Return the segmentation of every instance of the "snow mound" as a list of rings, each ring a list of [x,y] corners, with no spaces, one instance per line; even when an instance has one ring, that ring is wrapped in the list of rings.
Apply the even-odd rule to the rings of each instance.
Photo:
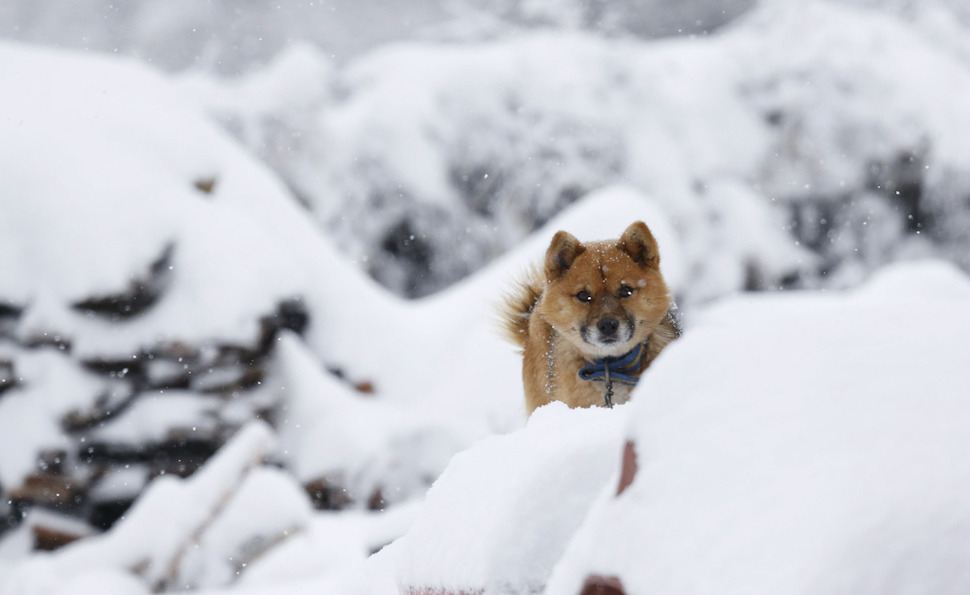
[[[21,82],[0,97],[2,145],[0,217],[0,409],[0,534],[20,522],[20,510],[51,505],[106,529],[152,477],[167,473],[191,474],[236,430],[254,417],[270,417],[285,401],[284,365],[276,361],[277,336],[286,331],[302,336],[314,371],[327,390],[351,403],[368,386],[377,398],[358,407],[384,419],[402,417],[410,398],[433,380],[425,360],[407,361],[408,370],[395,366],[394,351],[423,352],[421,341],[406,337],[414,310],[376,285],[332,247],[279,180],[194,107],[167,78],[131,61],[0,44],[0,61]],[[473,438],[488,432],[488,421],[471,420],[461,406],[408,433],[383,436],[397,426],[375,429],[348,442],[354,430],[312,438],[332,474],[359,477],[366,461],[402,461],[368,468],[369,483],[400,484],[400,498],[425,487],[458,448],[451,427],[474,426]],[[262,78],[287,91],[298,86],[293,74],[318,65],[318,55],[299,50]],[[380,362],[362,337],[362,329],[369,334],[383,328],[393,344],[392,355]],[[495,417],[515,419],[517,412],[492,409]],[[307,417],[306,428],[322,427],[323,421]]]
[[[617,576],[629,592],[911,592],[960,593],[970,588],[970,575],[960,561],[970,552],[970,509],[962,495],[970,488],[968,371],[970,319],[966,312],[967,278],[935,264],[887,270],[870,286],[844,296],[797,296],[745,300],[717,307],[672,350],[638,390],[626,435],[634,443],[639,470],[630,488],[618,497],[603,493],[550,580],[549,593],[575,593],[587,574]],[[904,292],[884,293],[890,287],[906,287]]]
[[[372,579],[356,578],[357,592],[380,591],[390,578],[409,593],[516,592],[579,593],[590,576],[621,583],[626,593],[721,592],[909,592],[908,588],[946,593],[966,592],[970,581],[962,561],[970,550],[970,509],[964,497],[970,487],[970,402],[967,394],[970,320],[966,307],[970,280],[950,265],[928,262],[892,266],[859,290],[841,293],[805,293],[737,298],[703,312],[639,384],[632,403],[609,410],[570,410],[557,405],[539,410],[522,431],[484,441],[454,459],[433,488],[412,529],[369,566]],[[618,495],[620,460],[628,441],[638,469]]]
[[[420,515],[406,535],[394,545],[399,553],[399,582],[406,587],[428,588],[445,592],[475,592],[484,586],[487,592],[527,593],[540,591],[545,580],[600,488],[616,469],[622,417],[597,408],[568,416],[566,406],[557,403],[532,416],[526,429],[509,436],[487,439],[457,456],[428,494],[425,505],[427,512]]]
[[[1,233],[7,248],[0,256],[0,301],[23,308],[16,334],[22,340],[57,331],[79,355],[126,355],[160,342],[198,342],[218,336],[227,341],[246,342],[258,334],[258,320],[284,298],[305,293],[310,270],[320,274],[328,248],[294,203],[280,182],[183,100],[166,79],[144,67],[114,59],[82,57],[3,44],[0,57],[21,82],[0,99],[0,110],[19,117],[4,119],[1,178],[5,189]],[[138,311],[106,312],[97,303],[113,294],[124,294],[136,280],[144,288]],[[102,332],[123,318],[123,332]]]
[[[302,342],[294,335],[285,335],[280,340],[279,355],[284,392],[283,402],[276,417],[280,433],[282,456],[295,476],[302,482],[324,481],[329,486],[339,486],[342,491],[339,497],[355,501],[372,500],[374,507],[380,507],[422,494],[430,478],[438,477],[452,455],[464,446],[466,438],[427,415],[419,415],[408,408],[361,397],[322,369]]]
[[[127,61],[0,45],[0,58],[28,82],[5,94],[0,103],[21,118],[2,120],[6,141],[0,175],[6,189],[0,232],[9,249],[0,256],[0,529],[23,539],[22,511],[48,506],[107,530],[158,476],[193,474],[238,429],[254,418],[267,419],[281,437],[275,459],[313,495],[317,508],[383,508],[421,495],[454,454],[490,433],[511,431],[524,424],[519,357],[497,332],[495,305],[514,275],[541,259],[554,232],[565,228],[585,240],[617,237],[632,220],[646,220],[661,243],[662,267],[677,292],[688,282],[680,234],[655,197],[625,185],[592,192],[555,217],[520,248],[458,285],[431,298],[407,302],[388,294],[337,253],[277,180],[207,120],[163,76]],[[194,564],[210,569],[200,578],[188,574],[178,580],[197,586],[225,580],[231,566],[214,562],[237,556],[218,541],[203,541]],[[296,86],[294,72],[320,65],[313,53],[298,52],[265,76],[282,90]],[[239,97],[258,95],[259,85],[244,85]],[[279,482],[265,478],[260,485],[275,491]],[[76,99],[62,109],[57,97]]]
[[[342,317],[329,278],[373,305],[383,305],[386,295],[328,245],[279,180],[182,97],[167,78],[135,62],[0,44],[0,64],[20,82],[1,96],[0,146],[0,239],[0,438],[0,490],[5,504],[0,510],[0,533],[19,522],[22,511],[36,505],[52,507],[106,529],[139,492],[148,478],[171,472],[190,474],[236,429],[277,403],[279,392],[270,375],[275,335],[284,329],[304,334]]]

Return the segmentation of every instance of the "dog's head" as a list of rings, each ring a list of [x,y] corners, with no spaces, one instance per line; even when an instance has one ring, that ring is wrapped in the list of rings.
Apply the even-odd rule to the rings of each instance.
[[[671,304],[669,292],[660,272],[657,243],[649,229],[642,221],[631,224],[617,241],[581,243],[569,233],[561,231],[555,235],[547,251],[544,270],[547,284],[540,306],[544,318],[585,355],[596,358],[620,355],[629,351],[649,336],[661,322]]]

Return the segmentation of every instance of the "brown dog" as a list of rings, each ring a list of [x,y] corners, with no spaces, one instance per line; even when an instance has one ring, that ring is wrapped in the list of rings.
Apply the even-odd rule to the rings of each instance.
[[[503,321],[508,338],[523,348],[523,379],[528,413],[553,400],[563,401],[572,408],[627,402],[637,380],[665,346],[680,334],[671,311],[672,300],[659,268],[659,254],[656,242],[648,227],[643,222],[635,222],[627,228],[619,240],[582,243],[565,231],[558,231],[547,250],[543,274],[533,271],[506,300]]]

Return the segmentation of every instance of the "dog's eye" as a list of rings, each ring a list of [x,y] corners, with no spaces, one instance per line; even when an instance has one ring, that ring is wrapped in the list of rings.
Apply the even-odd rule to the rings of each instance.
[[[575,297],[579,301],[584,303],[588,303],[592,301],[592,296],[589,291],[584,289],[577,293]]]
[[[624,285],[619,288],[617,296],[620,298],[626,298],[632,296],[634,292],[633,288],[627,285]]]

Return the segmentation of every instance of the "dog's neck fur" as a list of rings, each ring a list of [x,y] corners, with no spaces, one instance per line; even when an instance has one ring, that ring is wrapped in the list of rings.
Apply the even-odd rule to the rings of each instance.
[[[547,353],[547,372],[545,386],[545,392],[551,399],[552,395],[564,390],[584,393],[585,406],[602,405],[605,388],[601,383],[579,379],[579,370],[588,364],[590,358],[551,326],[546,323],[547,340],[550,347]],[[670,311],[644,341],[646,345],[645,353],[635,374],[630,375],[641,376],[665,346],[680,335],[679,325]],[[634,386],[625,384],[614,384],[614,394],[612,400],[614,404],[621,404],[629,401]],[[560,371],[559,376],[555,372],[557,366]]]

